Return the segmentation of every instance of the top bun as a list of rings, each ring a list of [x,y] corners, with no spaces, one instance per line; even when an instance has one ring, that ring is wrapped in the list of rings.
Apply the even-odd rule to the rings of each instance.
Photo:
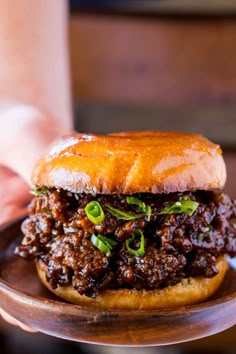
[[[200,135],[172,132],[159,132],[130,132],[108,135],[74,134],[63,137],[54,143],[38,162],[34,169],[32,179],[34,185],[60,188],[79,193],[124,194],[130,194],[143,192],[160,193],[181,192],[198,189],[202,190],[217,189],[223,188],[226,180],[226,171],[221,148]]]

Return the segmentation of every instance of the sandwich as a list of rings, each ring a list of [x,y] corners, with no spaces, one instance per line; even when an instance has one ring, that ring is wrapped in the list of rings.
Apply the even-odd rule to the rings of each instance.
[[[74,134],[63,137],[52,145],[36,164],[32,176],[34,198],[29,206],[29,215],[22,224],[23,240],[14,252],[25,260],[35,261],[39,277],[48,289],[64,300],[80,305],[106,309],[146,310],[176,308],[202,302],[214,294],[222,283],[227,270],[227,256],[234,257],[236,253],[236,228],[233,221],[236,215],[236,202],[222,192],[226,179],[226,170],[220,147],[200,135],[174,132],[128,132],[108,135]]]

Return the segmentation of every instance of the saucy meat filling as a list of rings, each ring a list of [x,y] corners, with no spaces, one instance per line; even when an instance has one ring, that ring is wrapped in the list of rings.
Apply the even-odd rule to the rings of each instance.
[[[177,283],[183,278],[194,276],[212,277],[217,274],[216,259],[219,255],[227,254],[232,257],[236,255],[236,227],[234,221],[236,214],[236,202],[231,200],[227,195],[220,192],[208,191],[196,191],[180,193],[160,194],[143,193],[131,195],[104,195],[78,194],[59,189],[36,188],[34,192],[35,196],[29,207],[29,217],[22,223],[22,229],[24,236],[22,243],[15,251],[18,255],[28,260],[41,259],[47,266],[46,278],[52,287],[72,285],[80,293],[94,298],[102,289],[132,288],[139,289],[155,289]]]

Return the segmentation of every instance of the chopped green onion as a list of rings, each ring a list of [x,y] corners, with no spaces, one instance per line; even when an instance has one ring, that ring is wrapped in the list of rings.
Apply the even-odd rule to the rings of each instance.
[[[91,243],[92,241],[93,245],[97,247],[100,251],[108,256],[111,253],[109,247],[95,235],[93,233],[91,237]]]
[[[118,219],[125,220],[131,220],[142,217],[145,214],[136,214],[128,213],[124,211],[118,209],[111,206],[105,206],[104,209],[114,216],[118,218]]]
[[[36,196],[40,196],[38,195],[45,194],[48,190],[48,188],[46,187],[40,187],[36,186],[31,192],[31,194],[35,195]]]
[[[98,236],[100,240],[104,242],[110,249],[111,251],[116,245],[117,247],[118,242],[114,240],[100,234]]]
[[[135,255],[140,256],[140,257],[144,255],[145,251],[145,241],[144,236],[141,230],[136,230],[132,235],[132,237],[130,239],[126,240],[126,246],[129,253]],[[140,247],[138,249],[134,249],[130,247],[131,243],[139,236],[140,236]]]
[[[131,196],[127,196],[126,199],[127,203],[129,204],[136,205],[138,206],[140,210],[145,211],[146,207],[145,203],[138,198],[136,197]]]
[[[92,234],[91,239],[91,243],[92,241],[93,245],[97,247],[100,251],[108,256],[112,255],[111,254],[112,249],[118,244],[116,241],[99,234],[97,237],[95,234]]]
[[[197,240],[201,242],[205,240],[205,238],[207,238],[212,230],[213,229],[212,225],[209,225],[204,233],[197,234]]]
[[[127,203],[133,205],[137,205],[140,211],[141,211],[145,212],[147,216],[147,219],[149,222],[151,217],[152,211],[150,206],[146,206],[146,204],[138,198],[130,196],[129,195],[126,199]]]
[[[147,221],[151,221],[150,220],[152,214],[152,211],[151,206],[146,206],[146,209]]]
[[[193,215],[199,205],[199,203],[195,201],[189,200],[180,200],[176,202],[171,204],[167,204],[165,207],[159,214],[177,214],[186,213],[190,215]]]
[[[85,212],[89,220],[94,224],[98,224],[102,222],[105,218],[105,216],[102,208],[100,204],[96,201],[92,201],[88,203],[85,208]]]
[[[197,234],[197,240],[201,242],[203,242],[206,237],[208,237],[209,233],[200,233],[202,234]]]

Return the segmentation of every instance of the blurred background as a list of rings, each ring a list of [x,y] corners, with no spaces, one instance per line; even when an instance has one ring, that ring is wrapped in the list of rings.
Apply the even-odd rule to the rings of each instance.
[[[229,178],[225,190],[236,199],[236,185],[233,180],[236,175],[236,0],[230,0],[111,0],[103,1],[75,0],[70,2],[70,15],[69,32],[72,84],[76,129],[81,132],[105,133],[124,130],[176,130],[200,133],[222,146],[227,164]],[[236,353],[236,327],[219,334],[205,339],[177,345],[158,348],[122,348],[87,345],[63,341],[40,334],[29,334],[0,322],[0,353],[5,354],[26,353],[115,353],[168,353],[172,354],[199,353]]]

